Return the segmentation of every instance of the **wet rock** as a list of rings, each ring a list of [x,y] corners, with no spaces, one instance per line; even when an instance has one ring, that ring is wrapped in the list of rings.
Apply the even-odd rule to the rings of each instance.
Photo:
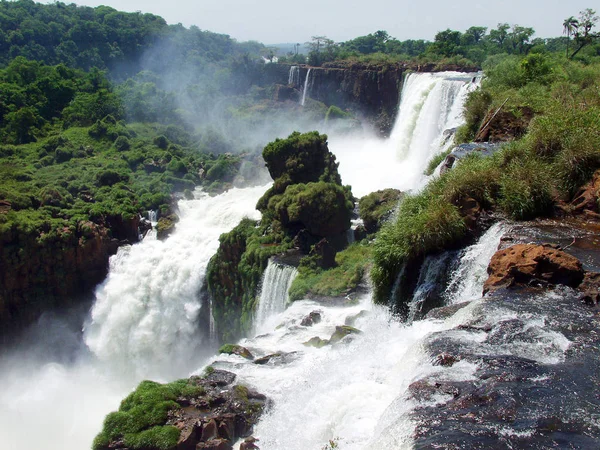
[[[588,272],[584,276],[583,282],[580,284],[579,289],[582,293],[582,300],[586,303],[592,305],[597,305],[600,300],[600,273]]]
[[[236,374],[224,370],[214,369],[208,374],[204,377],[204,380],[214,386],[219,386],[221,387],[229,385],[233,383],[237,377]]]
[[[208,441],[214,439],[218,437],[218,433],[217,424],[214,419],[209,420],[206,424],[205,423],[202,429],[201,438],[202,441]]]
[[[329,344],[334,344],[340,342],[344,338],[349,335],[354,334],[361,334],[361,331],[353,327],[346,325],[341,326],[336,326],[336,330],[332,335],[329,341]]]
[[[240,444],[239,450],[256,450],[260,448],[254,443],[258,441],[259,440],[251,436],[247,438],[246,437],[245,441]]]
[[[434,362],[434,365],[437,365],[445,367],[450,367],[452,366],[459,361],[461,359],[457,356],[445,353],[442,353],[437,356]]]
[[[466,224],[469,229],[473,229],[477,226],[477,221],[481,213],[482,209],[479,203],[474,199],[470,197],[460,199],[458,206],[460,215],[464,218]]]
[[[165,217],[162,217],[158,220],[156,228],[157,228],[157,238],[162,240],[167,238],[174,231],[176,224],[179,220],[178,215],[172,214]]]
[[[319,348],[326,346],[329,342],[318,337],[314,337],[303,343],[303,345],[308,346]]]
[[[591,181],[580,188],[569,205],[571,212],[574,214],[593,213],[592,214],[600,212],[598,208],[598,199],[600,191],[600,170],[597,170],[594,174]]]
[[[436,319],[443,320],[448,318],[455,314],[456,312],[470,304],[470,302],[464,302],[456,304],[442,307],[435,308],[430,311],[426,314],[425,319]]]
[[[229,441],[225,439],[214,439],[212,440],[198,443],[195,450],[232,450],[233,448]]]
[[[254,360],[254,364],[261,365],[271,364],[272,365],[286,364],[294,360],[297,356],[297,352],[288,352],[290,353],[282,352],[276,352],[278,353],[271,354]]]
[[[304,326],[308,327],[318,323],[321,321],[321,313],[318,311],[313,311],[301,320],[301,325]]]
[[[230,354],[234,354],[242,357],[249,360],[253,360],[255,358],[248,349],[244,347],[239,345],[230,344],[226,344],[219,348],[219,353]]]
[[[368,233],[364,225],[363,224],[359,224],[354,230],[354,240],[355,242],[359,242],[367,238]]]
[[[366,316],[369,314],[367,310],[361,310],[359,313],[346,317],[345,322],[344,324],[348,326],[354,326],[357,320]]]
[[[558,284],[574,287],[578,286],[583,279],[584,274],[581,262],[576,258],[549,245],[518,244],[499,251],[493,256],[488,268],[489,277],[484,286],[484,293],[505,287],[509,287],[519,284],[539,285]]]

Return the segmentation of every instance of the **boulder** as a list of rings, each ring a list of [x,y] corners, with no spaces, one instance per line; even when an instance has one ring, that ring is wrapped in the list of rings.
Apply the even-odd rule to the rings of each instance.
[[[226,344],[219,348],[219,353],[231,354],[235,354],[249,360],[253,360],[255,358],[248,349],[242,346],[230,344]]]
[[[583,280],[579,287],[582,293],[582,300],[586,303],[592,305],[597,305],[600,301],[600,273],[586,272]]]
[[[233,448],[231,444],[228,440],[224,439],[215,439],[205,442],[201,442],[196,445],[196,450],[232,450]]]
[[[174,214],[168,215],[170,216],[160,218],[157,223],[157,238],[162,240],[167,238],[174,230],[176,224],[179,220],[178,216]]]
[[[329,339],[329,344],[334,344],[340,342],[344,338],[349,335],[354,334],[359,334],[363,332],[351,326],[344,325],[342,326],[336,326],[336,330],[332,335],[330,341]]]
[[[499,251],[492,257],[488,269],[488,278],[484,285],[484,293],[520,284],[537,285],[560,284],[576,288],[582,282],[584,275],[581,262],[576,258],[550,245],[517,244]]]
[[[251,436],[247,438],[246,437],[245,441],[240,444],[239,450],[256,450],[260,448],[254,443],[258,441],[259,440]]]
[[[313,311],[301,320],[301,325],[304,326],[308,327],[318,323],[321,321],[321,313],[318,311]]]
[[[303,345],[311,347],[320,348],[325,347],[328,343],[329,342],[318,337],[314,337],[303,343]]]
[[[599,213],[598,202],[598,196],[600,192],[600,170],[597,170],[594,174],[591,181],[582,186],[576,194],[570,204],[572,214],[592,213]]]

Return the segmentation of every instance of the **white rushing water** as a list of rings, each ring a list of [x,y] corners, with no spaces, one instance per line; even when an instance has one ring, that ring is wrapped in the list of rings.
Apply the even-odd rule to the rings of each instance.
[[[307,72],[304,84],[303,92],[300,104],[304,107],[306,99],[307,98],[307,94],[310,88],[310,75],[311,71],[310,67],[307,71]]]
[[[300,81],[300,71],[298,66],[291,66],[290,69],[288,77],[288,85],[296,86],[299,85]]]
[[[360,197],[376,190],[392,187],[405,191],[420,187],[426,180],[423,172],[431,158],[444,150],[444,131],[460,125],[463,121],[462,111],[467,94],[478,86],[479,82],[475,74],[453,72],[441,73],[413,73],[407,76],[403,86],[397,118],[389,139],[383,140],[366,135],[362,137],[354,136],[330,140],[330,148],[340,163],[339,169],[344,183],[352,185],[354,195]]]
[[[291,285],[298,272],[296,268],[287,265],[276,263],[271,258],[265,271],[261,285],[259,299],[254,321],[255,330],[258,334],[267,324],[268,319],[285,310],[289,300],[288,292]]]
[[[498,249],[501,237],[507,232],[507,226],[502,222],[498,222],[487,230],[477,243],[464,250],[459,267],[455,271],[452,275],[446,291],[446,295],[449,303],[458,303],[473,300],[481,297],[482,289],[483,284],[487,278],[487,268],[493,255]]]

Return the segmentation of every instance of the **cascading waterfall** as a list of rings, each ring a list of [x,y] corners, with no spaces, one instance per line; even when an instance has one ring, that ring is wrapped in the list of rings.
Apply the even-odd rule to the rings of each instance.
[[[288,79],[288,85],[295,86],[299,85],[300,83],[300,71],[298,66],[291,66],[290,69]]]
[[[456,303],[473,300],[481,297],[483,284],[487,278],[487,268],[492,257],[497,250],[502,236],[507,232],[507,225],[502,222],[498,222],[487,230],[477,243],[464,250],[458,267],[451,276],[445,295],[448,303]]]
[[[423,172],[431,158],[447,148],[452,143],[451,139],[444,142],[444,131],[458,126],[463,122],[462,111],[467,94],[480,84],[476,74],[452,72],[432,73],[413,73],[408,75],[403,85],[397,118],[389,139],[384,141],[371,138],[367,136],[362,138],[354,136],[330,141],[330,148],[340,162],[340,172],[344,181],[352,186],[354,195],[361,196],[379,189],[396,188],[405,191],[420,188],[427,180]]]
[[[289,300],[288,290],[297,274],[297,269],[293,267],[275,262],[271,258],[263,276],[257,310],[255,316],[255,330],[258,334],[265,326],[269,318],[284,311]]]
[[[96,357],[126,370],[131,370],[146,376],[168,376],[171,371],[182,372],[190,363],[190,353],[197,349],[199,341],[196,319],[200,310],[199,291],[209,259],[217,251],[219,235],[235,226],[244,215],[258,216],[253,206],[266,187],[256,187],[245,189],[233,189],[219,196],[212,197],[205,193],[199,193],[194,200],[182,200],[179,205],[181,219],[173,235],[164,241],[144,241],[139,245],[121,247],[116,255],[111,258],[109,274],[105,282],[97,288],[95,302],[89,323],[85,327],[84,341]]]
[[[307,95],[307,94],[310,88],[310,77],[311,69],[309,68],[307,72],[304,84],[303,92],[300,105],[304,107]]]

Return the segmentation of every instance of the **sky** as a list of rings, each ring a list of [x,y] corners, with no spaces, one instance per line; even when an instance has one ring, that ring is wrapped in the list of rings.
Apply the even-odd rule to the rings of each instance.
[[[471,26],[486,26],[494,29],[499,22],[532,27],[536,30],[536,37],[552,37],[561,35],[563,20],[570,16],[577,16],[582,9],[593,7],[596,0],[473,0],[305,0],[295,1],[267,0],[72,0],[77,4],[91,6],[107,5],[119,10],[149,12],[163,17],[170,24],[180,23],[187,27],[195,25],[204,30],[227,34],[239,41],[254,40],[267,44],[296,42],[303,43],[310,40],[311,36],[322,35],[339,42],[368,34],[378,30],[384,30],[397,39],[423,39],[432,40],[437,32],[448,28],[463,31]]]

